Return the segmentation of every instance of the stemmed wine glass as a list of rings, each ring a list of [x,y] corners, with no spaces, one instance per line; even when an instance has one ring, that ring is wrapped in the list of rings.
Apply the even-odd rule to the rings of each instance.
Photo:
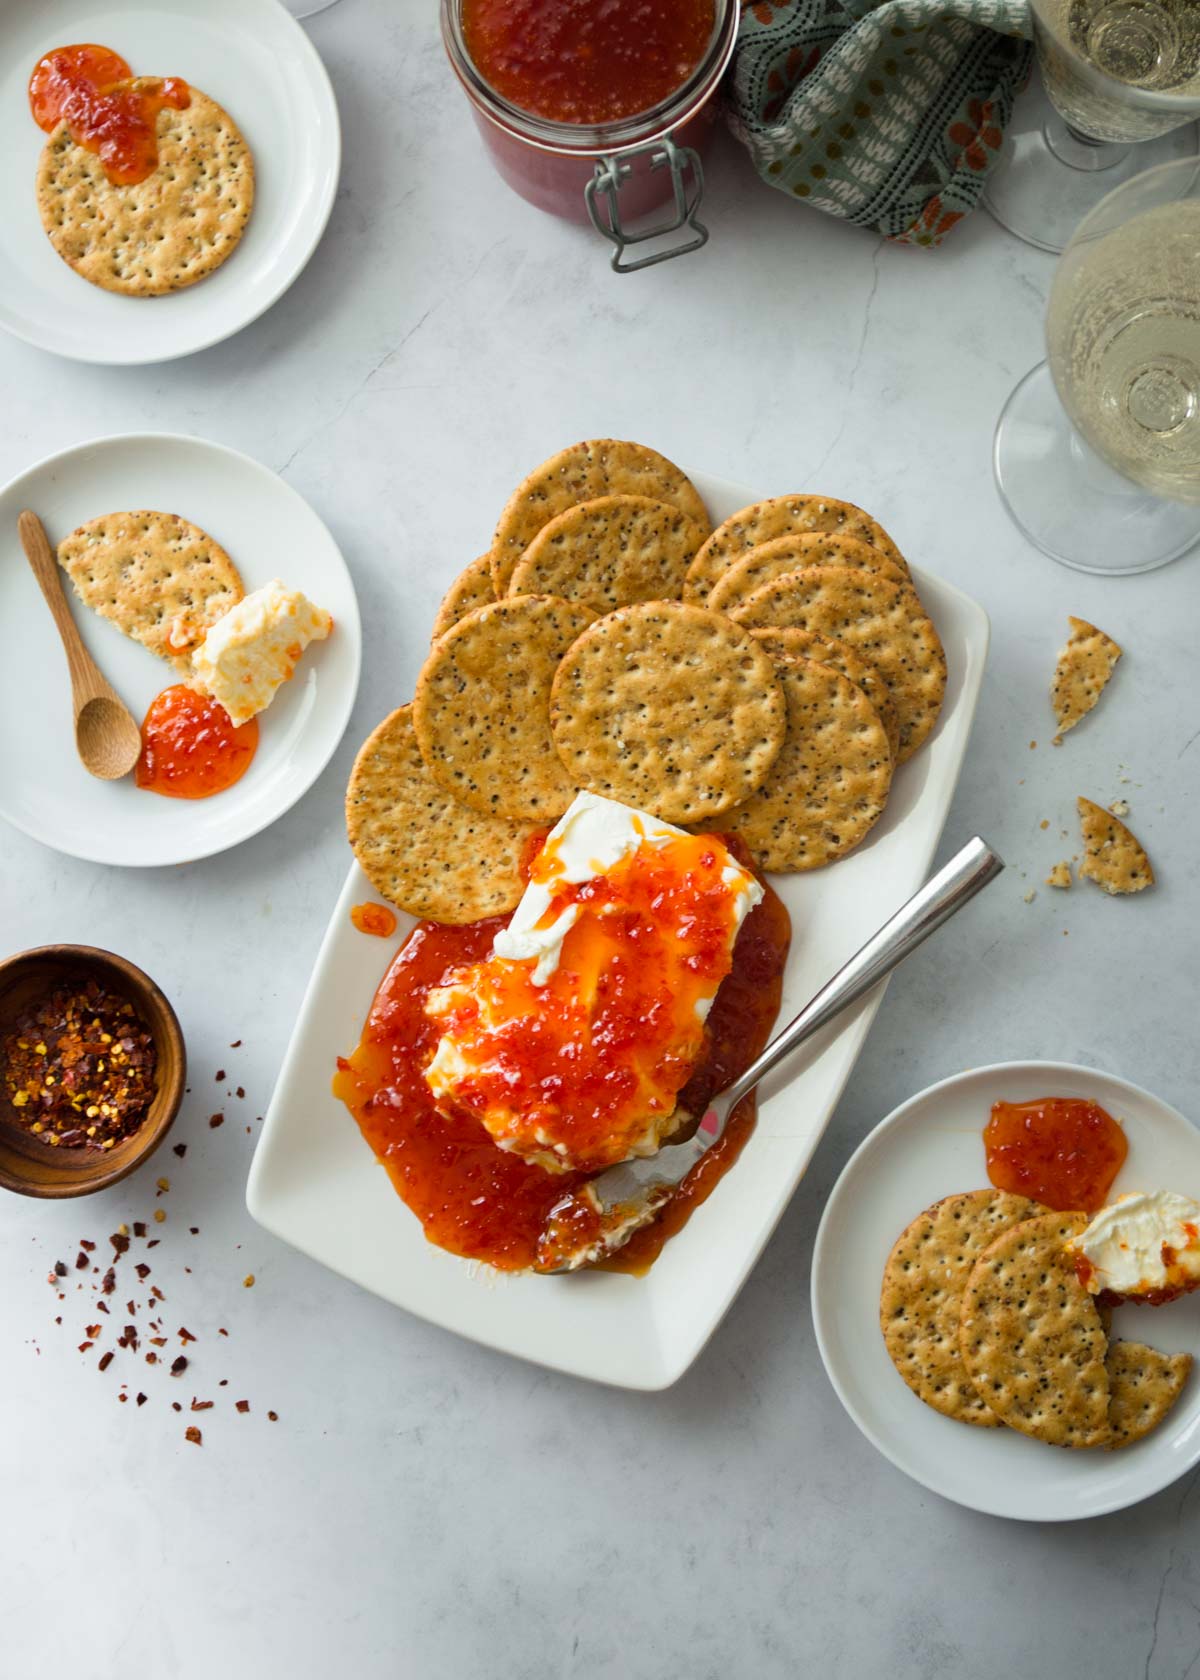
[[[1200,0],[1031,0],[1034,37],[1044,94],[1032,89],[1020,101],[1005,140],[1005,158],[990,181],[984,202],[1004,227],[1045,250],[1062,251],[1082,219],[1116,186],[1158,163],[1197,154],[1195,119],[1200,116]]]
[[[1169,562],[1200,541],[1200,159],[1161,164],[1116,188],[1084,219],[1057,265],[1045,322],[1048,359],[1021,380],[1002,413],[994,445],[995,474],[1004,504],[1022,531],[1050,557],[1083,571],[1111,574],[1145,571]]]

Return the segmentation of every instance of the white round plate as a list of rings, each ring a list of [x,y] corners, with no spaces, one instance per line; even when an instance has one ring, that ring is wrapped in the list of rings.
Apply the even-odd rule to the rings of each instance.
[[[0,664],[0,815],[46,845],[93,862],[136,866],[178,864],[220,852],[259,832],[294,804],[321,773],[343,734],[355,697],[362,653],[358,604],[348,569],[328,529],[302,498],[271,471],[241,453],[203,440],[166,434],[133,434],[85,443],[41,462],[0,491],[0,621],[7,633]],[[260,717],[260,743],[252,764],[238,784],[207,800],[176,800],[138,789],[132,777],[106,784],[86,774],[76,755],[65,659],[53,623],[17,539],[16,520],[25,506],[40,514],[53,546],[83,522],[110,512],[146,508],[178,514],[204,529],[230,552],[248,592],[279,576],[333,614],[332,636],[306,650],[296,674]],[[140,722],[153,696],[178,679],[168,666],[83,605],[63,578],[75,620],[100,668]]]
[[[994,1101],[1070,1095],[1096,1101],[1124,1125],[1130,1150],[1111,1193],[1162,1187],[1200,1195],[1200,1133],[1178,1112],[1139,1087],[1092,1069],[1053,1062],[1004,1063],[959,1074],[911,1098],[874,1129],[845,1166],[829,1199],[817,1234],[812,1273],[812,1307],[818,1343],[831,1382],[851,1418],[881,1453],[912,1478],[950,1500],[992,1515],[1034,1521],[1059,1521],[1091,1517],[1130,1506],[1175,1481],[1200,1460],[1200,1369],[1193,1371],[1184,1393],[1160,1428],[1142,1441],[1117,1452],[1056,1450],[1009,1430],[982,1430],[948,1419],[926,1406],[908,1389],[888,1358],[879,1326],[879,1296],[884,1265],[896,1238],[919,1212],[942,1196],[987,1185],[982,1134]],[[1162,1308],[1121,1306],[1115,1314],[1115,1334],[1170,1352],[1200,1353],[1200,1292]]]
[[[278,0],[114,0],[6,0],[0,11],[0,223],[4,231],[4,261],[0,265],[0,325],[30,343],[70,358],[112,365],[155,362],[194,353],[235,333],[272,305],[300,273],[319,241],[332,207],[340,166],[340,131],[335,98],[326,71],[307,36]],[[139,299],[108,293],[79,277],[56,255],[41,225],[35,201],[35,170],[46,137],[31,118],[27,82],[37,60],[51,48],[82,41],[107,45],[125,57],[136,74],[179,75],[222,105],[238,124],[253,153],[256,175],[255,205],[239,247],[215,273],[190,287],[162,297]]]

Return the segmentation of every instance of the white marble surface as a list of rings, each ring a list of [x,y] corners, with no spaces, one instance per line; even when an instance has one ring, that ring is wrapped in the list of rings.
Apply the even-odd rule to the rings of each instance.
[[[326,241],[291,294],[238,339],[183,364],[114,372],[59,363],[17,343],[0,343],[2,477],[75,439],[141,426],[190,430],[252,452],[295,485],[330,523],[354,571],[367,625],[363,690],[345,744],[316,788],[271,831],[227,856],[181,870],[130,875],[62,859],[5,829],[0,899],[5,950],[63,938],[113,946],[147,966],[178,1003],[192,1054],[192,1093],[174,1134],[190,1146],[92,1202],[54,1207],[5,1199],[0,1408],[0,1672],[16,1677],[421,1675],[422,1680],[829,1675],[996,1680],[1014,1673],[1181,1680],[1200,1660],[1196,1477],[1126,1515],[1063,1529],[1010,1526],[955,1509],[902,1478],[856,1433],[828,1386],[813,1342],[807,1299],[811,1239],[827,1190],[856,1140],[913,1090],[971,1063],[1013,1057],[1075,1058],[1122,1073],[1197,1113],[1195,824],[1199,816],[1194,641],[1200,594],[1195,560],[1140,579],[1096,581],[1057,569],[1018,538],[993,493],[989,455],[994,418],[1016,378],[1037,359],[1050,262],[979,216],[935,256],[884,247],[763,189],[728,142],[710,167],[711,247],[686,262],[618,280],[591,236],[527,209],[492,179],[443,61],[431,4],[344,0],[309,26],[334,78],[346,128],[344,180]],[[358,739],[409,691],[436,599],[454,572],[486,543],[493,515],[516,476],[565,441],[604,433],[645,438],[679,460],[774,492],[807,486],[867,502],[912,556],[977,595],[993,618],[991,670],[944,851],[978,828],[1010,858],[1010,872],[896,979],[834,1121],[766,1256],[704,1356],[675,1390],[650,1398],[591,1388],[479,1351],[357,1292],[257,1231],[242,1206],[244,1174],[307,973],[346,864],[340,794]],[[44,1279],[53,1260],[151,1210],[161,1171],[173,1179],[154,1271],[169,1297],[168,1318],[199,1336],[181,1384],[134,1361],[97,1374],[82,1296],[57,1307]],[[1041,889],[1078,791],[1128,799],[1162,880],[1141,902]],[[1096,619],[1131,650],[1110,703],[1060,751],[1051,751],[1045,684],[1068,611]],[[221,1397],[202,1417],[203,1449],[184,1444],[176,1394]],[[118,1379],[141,1371],[147,1405],[117,1404]]]

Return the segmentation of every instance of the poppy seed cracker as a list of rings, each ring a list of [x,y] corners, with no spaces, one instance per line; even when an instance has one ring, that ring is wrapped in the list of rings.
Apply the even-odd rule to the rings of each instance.
[[[880,524],[855,504],[810,494],[794,494],[754,503],[738,511],[714,530],[692,563],[684,589],[684,599],[704,603],[726,569],[750,550],[774,539],[805,533],[836,533],[860,539],[878,549],[907,572],[907,565],[895,544]]]
[[[599,498],[570,507],[542,528],[517,563],[509,587],[509,595],[540,593],[583,601],[602,614],[641,600],[678,599],[690,561],[704,539],[704,528],[672,504],[639,496],[620,495]]]

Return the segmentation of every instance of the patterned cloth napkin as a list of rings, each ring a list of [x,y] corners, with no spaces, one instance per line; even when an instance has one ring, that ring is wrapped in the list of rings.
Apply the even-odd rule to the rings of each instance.
[[[1028,75],[1032,55],[1028,0],[759,0],[745,7],[729,84],[729,121],[767,183],[820,210],[873,229],[900,243],[934,247],[978,202],[999,150],[1014,98]]]

